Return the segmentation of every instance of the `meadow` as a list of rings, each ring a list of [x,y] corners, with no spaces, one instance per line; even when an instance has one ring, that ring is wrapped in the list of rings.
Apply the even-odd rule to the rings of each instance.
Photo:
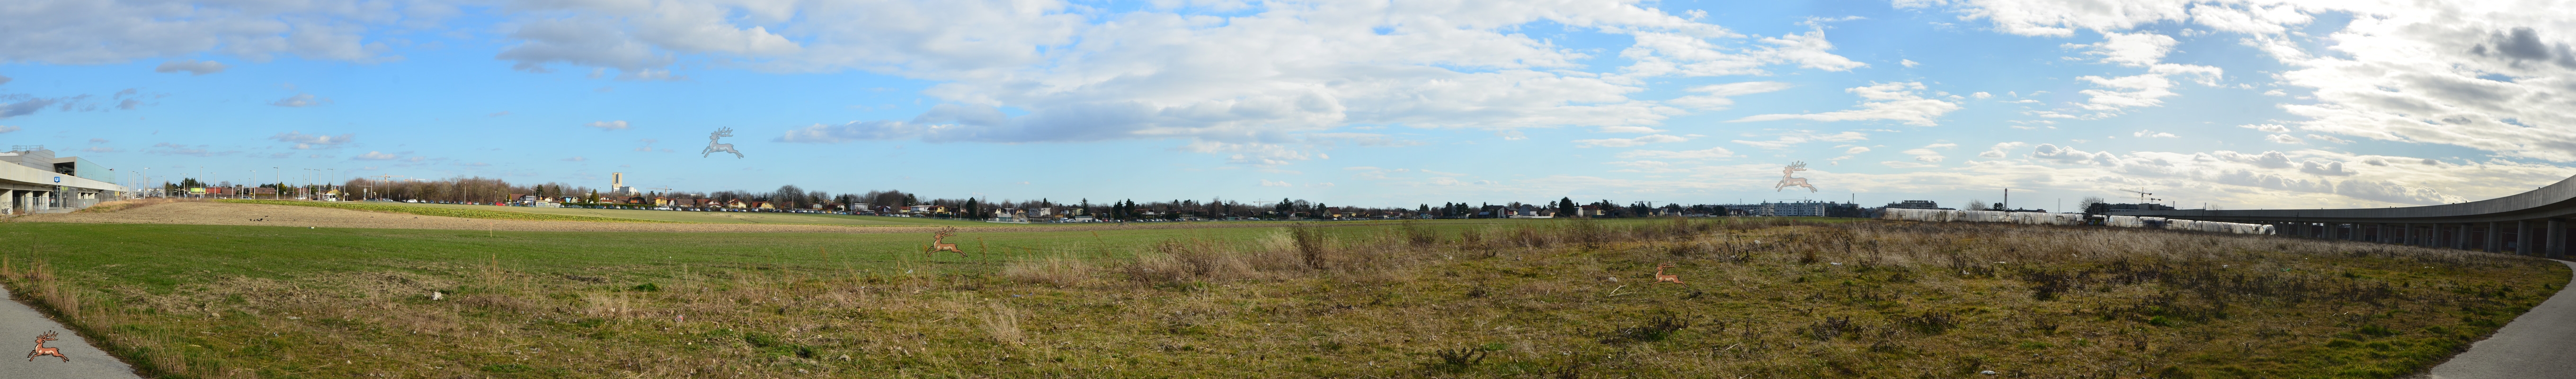
[[[969,220],[800,213],[662,211],[651,210],[512,207],[483,205],[374,202],[330,202],[263,200],[216,200],[220,202],[306,206],[453,217],[488,219],[568,221],[712,223],[717,224],[792,224],[858,226],[952,226],[975,227],[1013,225],[1033,226],[1066,225],[1071,224],[1000,224]]]
[[[154,375],[173,377],[1208,377],[1981,377],[2123,378],[2136,377],[2387,378],[2417,372],[2446,358],[2557,291],[2570,273],[2554,261],[2486,253],[2305,239],[2074,227],[1768,219],[1644,219],[1324,223],[1255,228],[986,232],[951,237],[975,255],[919,253],[928,236],[887,234],[623,233],[319,229],[236,226],[12,223],[0,229],[0,280]],[[1663,263],[1683,283],[1658,283],[1652,276]]]

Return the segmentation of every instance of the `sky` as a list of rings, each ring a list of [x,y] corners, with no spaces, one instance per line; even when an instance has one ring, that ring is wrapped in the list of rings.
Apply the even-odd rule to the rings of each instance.
[[[2576,80],[2576,2],[1948,0],[1752,2],[1572,0],[1376,1],[769,1],[765,0],[343,1],[200,1],[14,0],[0,6],[0,144],[42,146],[118,169],[126,183],[158,183],[190,176],[237,183],[481,177],[606,187],[609,173],[624,173],[630,186],[692,192],[800,187],[837,193],[897,189],[930,197],[1011,200],[1301,199],[1356,206],[1592,200],[1717,205],[1786,200],[1996,202],[2010,189],[2015,207],[2062,209],[2087,196],[2135,203],[2134,189],[2188,209],[2359,208],[2461,203],[2510,195],[2576,176]],[[1775,188],[1789,164],[1814,188]],[[740,151],[706,153],[711,142]]]

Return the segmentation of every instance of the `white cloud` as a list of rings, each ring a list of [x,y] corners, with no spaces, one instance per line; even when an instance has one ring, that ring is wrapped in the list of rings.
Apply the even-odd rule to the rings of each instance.
[[[2164,132],[2155,132],[2148,130],[2141,130],[2133,133],[2133,137],[2146,138],[2177,138],[2177,136],[2173,134]]]
[[[2034,159],[2065,164],[2112,165],[2119,164],[2117,155],[2106,152],[2086,152],[2070,147],[2063,147],[2052,144],[2039,144],[2033,148],[2033,153],[2029,156]]]
[[[1597,147],[1631,147],[1654,143],[1679,142],[1687,141],[1689,138],[1667,135],[1657,134],[1632,138],[1594,139],[1573,140],[1577,146],[1582,148]]]
[[[2336,142],[2352,137],[2471,148],[2504,157],[2576,162],[2576,117],[2553,111],[2576,105],[2576,91],[2557,79],[2576,66],[2576,54],[2557,48],[2572,40],[2562,15],[2576,13],[2576,4],[2545,3],[2511,6],[2471,2],[2332,2],[2268,5],[2173,0],[2041,2],[1998,0],[1903,2],[1907,7],[1942,7],[1965,18],[1991,21],[1996,29],[2015,34],[2066,37],[2078,28],[2128,36],[2138,25],[2187,21],[2228,33],[2244,33],[2235,40],[2271,57],[2287,69],[2269,75],[2281,89],[2302,88],[2310,94],[2276,106],[2302,119],[2285,123],[2312,134],[2306,140]],[[2120,93],[2097,93],[2091,106],[2118,108],[2153,106],[2168,85],[2144,79],[2117,83],[2096,83]],[[2203,83],[2216,83],[2216,69],[2157,64],[2150,71],[2199,76]],[[2320,14],[2350,15],[2338,30],[2306,31]],[[2292,91],[2270,90],[2266,95],[2285,96]]]
[[[2187,18],[2187,0],[2154,0],[2144,1],[2090,0],[2057,2],[2000,0],[1899,0],[1893,4],[1899,8],[1922,8],[1945,4],[1959,14],[1961,20],[1988,20],[1998,29],[2008,33],[2029,36],[2070,37],[2078,29],[2105,31],[2127,30],[2139,25],[2161,21],[2179,21]]]
[[[289,54],[307,59],[374,62],[387,45],[365,39],[369,30],[405,22],[433,22],[453,13],[454,6],[440,3],[413,3],[402,15],[385,6],[365,6],[344,2],[159,3],[80,0],[13,0],[8,12],[0,12],[0,25],[11,25],[11,31],[0,35],[0,61],[63,64],[108,64],[148,58],[217,53],[258,61],[273,59],[276,54]],[[191,72],[213,73],[217,69]]]
[[[154,69],[155,72],[163,73],[182,72],[189,72],[192,76],[223,72],[227,67],[223,64],[215,61],[201,61],[183,59],[177,60],[165,61]]]
[[[2287,144],[2303,144],[2306,142],[2301,139],[2284,134],[2272,134],[2265,137],[2266,140],[2271,142]]]
[[[1901,65],[1908,68],[1917,67],[1920,63],[1913,61],[1909,59],[1901,59],[1900,62]]]
[[[1897,161],[1882,161],[1881,163],[1893,168],[1908,169],[1933,168],[1940,167],[1936,164],[1915,162]]]
[[[1900,153],[1906,154],[1914,156],[1913,160],[1926,164],[1937,164],[1943,162],[1946,158],[1940,152],[1932,149],[1944,149],[1953,148],[1957,146],[1956,144],[1946,143],[1936,143],[1919,148],[1900,151]]]
[[[1924,97],[1920,92],[1926,88],[1918,82],[1894,82],[1890,83],[1875,83],[1869,86],[1851,88],[1846,91],[1863,98],[1857,109],[1851,110],[1804,114],[1764,114],[1745,117],[1728,122],[1748,122],[1796,119],[1826,121],[1894,120],[1917,126],[1937,126],[1937,117],[1962,108],[1957,103]]]
[[[2345,169],[2342,162],[2325,162],[2321,163],[2313,160],[2308,160],[2301,163],[2299,167],[2300,172],[2319,175],[2334,176],[2349,176],[2357,174],[2358,172]]]
[[[1732,152],[1722,147],[1711,147],[1706,149],[1678,151],[1646,150],[1633,150],[1620,153],[1616,156],[1623,158],[1648,158],[1698,160],[1724,158],[1736,156]]]
[[[353,5],[339,2],[165,5],[75,0],[29,0],[24,12],[0,14],[0,24],[14,27],[0,42],[0,62],[117,63],[136,59],[220,54],[260,62],[282,53],[312,59],[370,62],[399,59],[382,53],[413,40],[369,40],[370,31],[473,29],[443,24],[471,12],[490,12],[501,46],[493,58],[522,72],[566,71],[627,80],[683,80],[683,70],[736,69],[786,73],[862,71],[936,83],[923,92],[935,104],[969,109],[932,110],[915,118],[826,123],[840,130],[805,130],[803,136],[832,140],[884,136],[946,142],[1069,142],[1140,139],[1275,145],[1266,136],[1371,124],[1426,128],[1651,127],[1688,112],[1676,105],[1630,98],[1658,78],[1844,71],[1868,66],[1835,54],[1823,28],[1773,35],[1749,35],[1674,12],[1627,0],[1298,3],[1229,2],[1110,11],[1086,3],[1007,0],[842,2],[622,1],[542,1],[483,6],[428,2]],[[1607,49],[1571,49],[1525,28],[1536,26],[1630,37]],[[1009,117],[969,123],[952,115],[1012,108]],[[1633,63],[1622,67],[1589,67],[1608,50]],[[275,104],[308,107],[328,102],[299,95]],[[211,69],[212,63],[171,61],[172,68]],[[1722,106],[1710,98],[1681,101],[1693,107]]]
[[[562,161],[579,162],[587,161],[586,157],[580,156],[573,157],[561,159]]]
[[[1666,104],[1699,110],[1722,110],[1731,107],[1734,103],[1730,97],[1775,91],[1791,88],[1790,84],[1782,82],[1758,81],[1709,85],[1690,88],[1687,91],[1702,93],[1698,95],[1686,96],[1665,101]]]
[[[2288,168],[2294,165],[2284,153],[2277,151],[2267,151],[2261,154],[2245,154],[2224,150],[2216,152],[2215,156],[2231,161],[2251,164],[2256,167],[2277,169],[2282,168]]]
[[[1852,131],[1821,135],[1805,131],[1801,131],[1780,135],[1776,140],[1766,141],[1734,140],[1733,142],[1769,149],[1784,149],[1797,144],[1817,141],[1838,142],[1844,142],[1866,140],[1869,134]]]
[[[1851,147],[1844,152],[1844,154],[1848,155],[1864,153],[1872,150],[1868,147]]]
[[[370,151],[370,152],[353,157],[354,160],[391,160],[399,158],[399,155],[385,153],[378,151]]]
[[[2090,48],[2083,54],[2101,57],[2099,62],[2134,67],[2145,67],[2159,63],[2179,42],[2171,37],[2152,33],[2105,33],[2103,41],[2087,45],[2067,44],[2067,47]]]
[[[1729,50],[1721,43],[1710,41],[1710,37],[1741,37],[1730,32],[1697,28],[1672,31],[1640,31],[1631,33],[1637,43],[1618,54],[1635,62],[1621,70],[1633,76],[1700,76],[1767,75],[1771,73],[1764,67],[1782,64],[1795,64],[1802,68],[1830,71],[1844,71],[1868,65],[1826,52],[1833,48],[1820,27],[1803,34],[1785,34],[1779,37],[1764,37],[1757,40],[1764,46]],[[1617,6],[1601,4],[1593,6]]]
[[[22,130],[22,128],[17,126],[0,125],[0,133],[7,133]]]
[[[940,83],[923,92],[940,106],[912,118],[820,124],[793,132],[783,140],[809,142],[915,138],[932,142],[1074,142],[1126,139],[1175,139],[1186,143],[1295,144],[1270,137],[1355,125],[1498,129],[1544,127],[1651,128],[1691,107],[1721,107],[1722,98],[1686,98],[1673,105],[1631,98],[1653,77],[1769,74],[1785,70],[1841,71],[1866,66],[1834,54],[1821,29],[1775,36],[1749,36],[1628,1],[1421,3],[1227,3],[1221,17],[1195,13],[1207,7],[1153,7],[1137,11],[1103,12],[1072,2],[965,1],[798,5],[677,1],[649,3],[559,3],[543,6],[571,16],[523,18],[509,25],[511,45],[498,57],[534,73],[565,66],[613,69],[623,78],[670,77],[683,61],[787,72],[862,70]],[[1585,68],[1594,50],[1569,49],[1521,30],[1530,25],[1555,25],[1631,37],[1635,44],[1615,50],[1635,64],[1606,70]]]
[[[2286,133],[2290,130],[2285,126],[2277,124],[2247,124],[2238,126],[2240,127],[2273,133]]]
[[[1994,96],[1988,92],[1984,92],[1979,92],[1971,93],[1971,97],[1979,99],[1986,99]]]
[[[270,105],[286,107],[308,107],[328,104],[332,102],[329,98],[319,98],[310,94],[299,94],[275,101],[270,103]]]
[[[1293,184],[1283,181],[1278,181],[1276,182],[1264,179],[1265,180],[1260,180],[1260,186],[1267,187],[1293,187]]]
[[[2348,144],[2350,141],[2334,137],[2315,134],[2308,134],[2307,137],[2313,139],[2341,144]]]
[[[585,124],[584,126],[588,127],[601,129],[605,131],[629,129],[629,122],[621,120],[615,120],[611,121],[598,121]]]
[[[298,131],[275,134],[270,139],[282,142],[293,143],[292,149],[323,149],[336,148],[353,140],[355,135],[346,133],[336,136],[320,134],[304,134]]]
[[[1999,159],[2008,157],[2008,151],[2023,146],[2029,146],[2023,142],[2013,141],[2015,142],[2008,142],[1998,143],[1994,145],[1988,150],[1980,153],[1978,157]]]

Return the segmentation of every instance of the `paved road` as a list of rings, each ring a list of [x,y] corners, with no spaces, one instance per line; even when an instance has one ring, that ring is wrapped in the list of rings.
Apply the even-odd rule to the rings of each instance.
[[[24,304],[13,301],[0,301],[0,377],[11,378],[139,378],[128,364],[117,359],[92,346],[81,336]],[[31,361],[4,357],[22,349],[34,350],[35,338],[48,331],[56,331],[58,340],[45,342],[45,346],[56,348],[72,361],[64,362],[59,358],[48,356]],[[10,297],[7,288],[0,288],[0,300]]]
[[[2469,350],[2432,369],[2429,376],[2434,379],[2543,378],[2559,378],[2576,377],[2576,348],[2570,348],[2570,344],[2576,344],[2576,290],[2562,288],[2556,295],[2518,317],[2487,339],[2474,343]],[[2576,262],[2560,261],[2575,270]],[[2576,285],[2576,278],[2571,278],[2571,285]]]

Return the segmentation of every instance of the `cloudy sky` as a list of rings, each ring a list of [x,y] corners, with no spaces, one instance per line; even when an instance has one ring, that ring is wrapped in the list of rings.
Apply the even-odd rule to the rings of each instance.
[[[236,182],[319,176],[483,177],[604,186],[608,172],[624,172],[637,187],[763,190],[786,184],[838,192],[888,189],[1000,199],[1305,199],[1351,205],[1606,199],[1688,204],[1772,200],[1997,200],[2011,187],[2018,206],[2044,208],[2139,187],[2187,208],[2378,207],[2473,201],[2516,193],[2576,175],[2576,80],[2576,5],[2565,2],[2033,0],[1744,2],[1572,0],[1374,1],[793,1],[789,0],[247,1],[15,0],[0,5],[0,143],[44,146],[159,180],[201,175]],[[1819,192],[1771,188],[1792,161]],[[702,153],[718,127],[745,157]]]

